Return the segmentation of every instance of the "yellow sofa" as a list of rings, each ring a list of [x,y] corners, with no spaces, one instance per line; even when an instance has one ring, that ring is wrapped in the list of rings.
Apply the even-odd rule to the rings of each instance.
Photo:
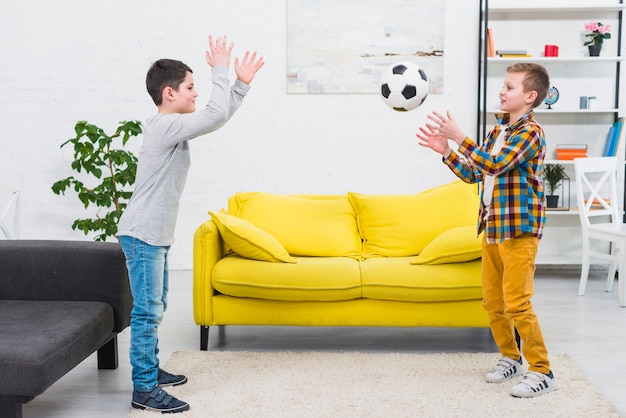
[[[240,192],[229,198],[228,211],[209,212],[211,217],[196,230],[194,237],[193,264],[193,289],[194,319],[201,329],[201,350],[207,350],[209,326],[218,325],[366,326],[488,327],[488,320],[482,306],[481,261],[481,237],[476,237],[477,192],[475,186],[457,181],[412,195],[369,195],[350,192],[345,195],[282,195],[257,192]]]

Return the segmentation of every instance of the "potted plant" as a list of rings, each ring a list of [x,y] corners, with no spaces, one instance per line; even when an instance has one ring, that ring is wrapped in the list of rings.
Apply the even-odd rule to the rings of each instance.
[[[584,27],[587,32],[589,32],[584,35],[589,38],[583,45],[588,46],[590,56],[599,56],[602,46],[604,39],[611,39],[610,29],[610,25],[604,25],[600,22],[588,22]]]
[[[544,167],[543,173],[545,181],[547,184],[548,194],[546,195],[547,207],[550,208],[554,208],[558,207],[559,196],[554,194],[557,189],[560,185],[562,181],[565,177],[565,171],[564,167],[560,164],[546,164]]]
[[[83,231],[85,235],[91,232],[99,233],[93,238],[97,241],[106,241],[108,237],[113,237],[117,231],[117,223],[132,193],[129,189],[135,182],[137,159],[133,153],[123,148],[129,139],[142,133],[142,126],[140,121],[122,121],[114,134],[108,136],[102,128],[84,121],[78,121],[74,129],[76,136],[64,142],[61,146],[72,145],[74,149],[74,159],[71,164],[72,169],[78,173],[84,173],[80,179],[71,175],[54,183],[51,190],[56,194],[65,194],[66,190],[73,189],[86,209],[92,204],[96,206],[98,210],[94,218],[75,219],[71,229]],[[120,139],[122,148],[117,149],[112,146],[115,139]],[[102,215],[100,209],[107,212]]]

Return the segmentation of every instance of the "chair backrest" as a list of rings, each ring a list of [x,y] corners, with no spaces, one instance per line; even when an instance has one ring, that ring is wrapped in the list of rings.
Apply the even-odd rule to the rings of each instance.
[[[4,200],[0,200],[0,239],[3,235],[7,239],[15,239],[19,238],[19,217],[20,195],[20,191],[13,191],[5,204]]]
[[[610,216],[611,222],[616,223],[621,223],[619,205],[619,201],[617,193],[617,168],[618,162],[616,157],[599,157],[595,158],[578,158],[574,160],[576,181],[575,184],[577,199],[578,210],[582,226],[587,227],[593,223],[592,218],[603,216]]]

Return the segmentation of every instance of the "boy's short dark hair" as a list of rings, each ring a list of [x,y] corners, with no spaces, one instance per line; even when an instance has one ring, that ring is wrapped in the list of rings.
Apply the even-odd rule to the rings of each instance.
[[[162,94],[165,87],[170,87],[177,90],[185,78],[188,72],[193,73],[190,67],[178,60],[166,59],[161,59],[154,62],[149,69],[146,76],[146,88],[152,99],[157,106],[161,105],[162,101]]]
[[[536,91],[537,93],[537,99],[532,103],[532,108],[535,108],[543,102],[547,95],[550,83],[547,70],[541,65],[533,63],[517,63],[509,66],[507,70],[508,73],[526,73],[522,82],[523,87],[525,92]]]

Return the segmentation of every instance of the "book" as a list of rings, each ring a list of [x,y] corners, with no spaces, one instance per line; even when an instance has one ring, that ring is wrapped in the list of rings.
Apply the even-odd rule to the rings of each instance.
[[[587,154],[587,150],[571,149],[558,149],[556,150],[557,154],[564,154],[581,155],[586,156]]]
[[[590,208],[595,209],[603,209],[604,207],[598,198],[594,198],[592,201]],[[609,205],[611,204],[609,198],[603,198],[601,199]],[[589,203],[589,199],[584,199],[585,204]]]
[[[602,156],[606,157],[610,156],[610,152],[612,145],[613,134],[614,128],[613,126],[610,126],[606,137],[605,144]]]
[[[500,54],[499,56],[502,58],[515,58],[528,57],[532,57],[532,55],[530,54]]]
[[[495,49],[492,28],[488,28],[487,31],[487,56],[490,57],[495,57]]]
[[[498,55],[527,55],[528,51],[525,49],[504,49],[502,50],[497,50],[496,53]]]
[[[607,135],[602,156],[605,157],[611,157],[616,156],[623,136],[624,136],[624,119],[625,118],[621,117],[610,126]]]
[[[561,150],[557,151],[557,160],[572,160],[576,158],[584,158],[588,157],[587,152],[585,151],[579,152],[581,151],[574,151]]]
[[[587,151],[587,144],[557,144],[556,149],[557,160],[572,160],[575,158],[583,158],[588,156]]]
[[[613,123],[612,128],[613,126],[613,138],[611,142],[611,147],[609,152],[609,156],[616,156],[618,151],[621,140],[624,134],[624,118],[620,117],[617,121]]]
[[[587,144],[557,144],[556,148],[557,150],[561,149],[574,150],[587,150],[588,146]]]

